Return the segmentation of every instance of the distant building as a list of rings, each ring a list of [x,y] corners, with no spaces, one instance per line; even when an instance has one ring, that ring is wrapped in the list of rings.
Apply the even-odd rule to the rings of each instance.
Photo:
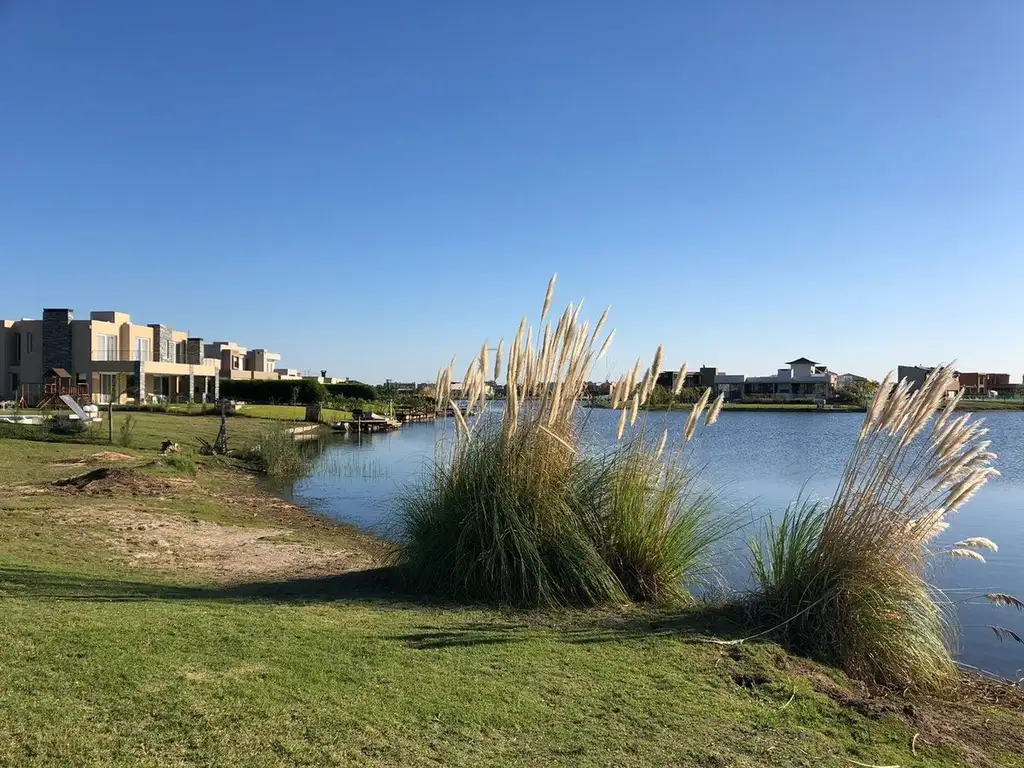
[[[724,392],[726,399],[736,399],[742,397],[744,375],[730,375],[714,367],[702,366],[698,371],[688,372],[685,377],[684,388],[693,389],[702,389],[711,388],[715,395]],[[663,371],[657,378],[658,385],[671,389],[675,384],[678,371]]]
[[[743,384],[743,392],[745,396],[778,398],[785,399],[807,398],[824,399],[830,395],[838,377],[825,366],[805,357],[787,362],[788,368],[780,368],[774,376],[748,377]]]
[[[1010,374],[1004,373],[960,372],[959,377],[960,387],[969,395],[985,395],[993,391],[1002,394],[1009,394],[1018,388],[1010,383]]]
[[[934,366],[929,367],[919,366],[906,366],[900,365],[897,369],[897,377],[898,381],[907,380],[910,386],[910,391],[920,388],[924,383],[927,377],[935,368]],[[960,373],[954,372],[954,377],[949,389],[946,394],[956,393],[960,388],[959,377]]]
[[[263,380],[281,378],[275,369],[281,358],[280,354],[273,353],[263,348],[250,350],[228,341],[219,341],[205,344],[204,357],[219,361],[220,377],[224,379],[246,380],[259,379]]]
[[[283,368],[276,368],[275,372],[281,379],[294,380],[302,378],[301,372],[297,369]]]
[[[837,387],[845,389],[858,385],[865,385],[871,382],[868,378],[850,373],[846,373],[837,376]]]

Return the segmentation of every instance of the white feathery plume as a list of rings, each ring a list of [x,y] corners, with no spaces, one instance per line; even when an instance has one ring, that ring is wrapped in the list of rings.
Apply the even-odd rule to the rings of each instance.
[[[684,361],[677,375],[673,386],[672,393],[673,396],[678,396],[684,386],[687,369],[687,363]]]
[[[705,426],[710,426],[716,423],[723,406],[725,393],[723,391],[718,395],[709,411],[705,424]]]
[[[997,553],[999,547],[992,541],[985,537],[972,537],[958,542],[953,546],[960,548],[962,547],[978,549],[987,549]]]
[[[706,406],[711,392],[711,388],[706,388],[701,397],[692,409],[684,430],[684,442],[689,442],[695,431],[698,419]]]
[[[668,435],[668,431],[669,430],[665,429],[661,437],[657,450],[655,454],[655,461],[659,461],[661,457],[667,442]]]
[[[540,322],[543,323],[545,318],[547,315],[553,297],[555,285],[557,277],[557,272],[550,277],[546,293],[540,318]]]
[[[659,345],[657,349],[653,360],[651,370],[652,374],[652,378],[655,382],[661,370],[663,359],[663,346]]]
[[[619,419],[617,431],[617,440],[621,440],[623,435],[626,420],[627,412],[627,408],[622,408]]]
[[[602,359],[606,353],[614,337],[615,333],[615,329],[612,329],[602,345],[598,354],[597,359],[598,360]]]
[[[502,359],[504,342],[502,338],[499,342],[496,351],[495,362],[493,374],[493,379],[497,382],[500,378],[502,367]]]
[[[610,305],[605,308],[605,309],[601,315],[594,329],[590,339],[591,346],[594,343],[600,334],[604,326],[610,311]]]
[[[971,549],[955,548],[950,551],[950,555],[956,559],[973,559],[983,563],[986,562],[985,558],[979,553]]]

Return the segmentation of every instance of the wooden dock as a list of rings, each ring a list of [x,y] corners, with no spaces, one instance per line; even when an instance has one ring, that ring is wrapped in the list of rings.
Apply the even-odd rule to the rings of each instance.
[[[399,429],[402,423],[396,419],[374,415],[363,418],[355,418],[331,423],[330,426],[337,431],[352,432],[363,434],[387,432]]]
[[[396,420],[402,424],[434,421],[437,417],[437,413],[428,412],[398,411],[395,415]]]

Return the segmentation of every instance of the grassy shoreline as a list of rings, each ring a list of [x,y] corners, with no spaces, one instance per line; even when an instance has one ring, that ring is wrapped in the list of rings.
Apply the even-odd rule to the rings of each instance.
[[[400,592],[380,564],[385,545],[353,529],[333,524],[267,494],[252,473],[232,460],[199,457],[195,478],[175,472],[156,451],[163,438],[194,446],[196,437],[213,440],[219,419],[138,413],[137,446],[0,439],[0,747],[0,765],[216,764],[221,765],[848,765],[852,762],[910,766],[1013,765],[1024,728],[1013,688],[998,688],[1003,705],[993,706],[994,690],[972,681],[959,702],[876,694],[826,667],[793,656],[763,637],[727,646],[743,634],[742,621],[727,608],[670,614],[653,610],[510,611],[413,599]],[[267,424],[259,419],[229,420],[230,440],[241,446]],[[58,487],[54,480],[116,469],[95,485]]]

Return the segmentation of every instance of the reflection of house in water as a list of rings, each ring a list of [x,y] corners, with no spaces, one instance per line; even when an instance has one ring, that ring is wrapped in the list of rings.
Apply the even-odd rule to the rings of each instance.
[[[807,358],[802,357],[787,363],[790,368],[780,368],[774,376],[748,377],[743,384],[744,396],[788,398],[827,398],[836,385],[838,377],[825,366]]]

